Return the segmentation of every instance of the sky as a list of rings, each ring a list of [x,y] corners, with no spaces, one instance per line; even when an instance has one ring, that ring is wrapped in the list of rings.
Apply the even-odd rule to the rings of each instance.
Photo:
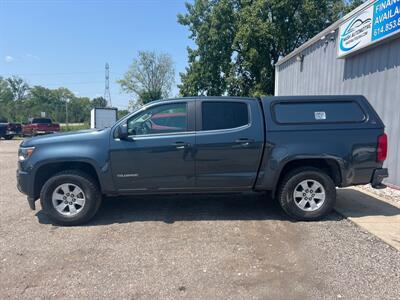
[[[104,96],[104,66],[107,61],[110,66],[110,88],[112,105],[125,110],[132,95],[125,94],[116,82],[126,71],[139,50],[148,50],[170,54],[174,62],[177,84],[179,80],[179,72],[183,72],[187,64],[187,46],[193,46],[193,42],[188,38],[189,34],[187,28],[177,23],[177,14],[187,12],[183,0],[54,0],[0,0],[0,76],[7,77],[13,75],[17,75],[23,78],[31,85],[40,85],[50,88],[66,87],[78,96],[95,97]],[[171,96],[176,96],[179,90],[174,85]]]

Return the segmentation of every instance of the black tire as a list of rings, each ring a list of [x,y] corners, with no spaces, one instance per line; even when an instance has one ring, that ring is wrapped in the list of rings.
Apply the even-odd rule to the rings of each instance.
[[[7,140],[9,140],[13,139],[14,136],[12,135],[6,135],[3,137]]]
[[[317,168],[303,167],[304,168],[299,168],[292,171],[285,176],[280,185],[277,196],[278,196],[278,200],[283,210],[291,217],[297,220],[308,221],[320,219],[332,211],[336,201],[336,190],[335,185],[331,178],[323,171]],[[300,208],[295,202],[296,201],[294,197],[295,188],[304,180],[314,180],[321,184],[325,190],[325,199],[319,208],[313,211],[306,211]]]
[[[75,170],[69,170],[58,173],[46,181],[42,188],[40,195],[40,199],[43,210],[48,216],[52,222],[58,225],[70,226],[84,224],[94,217],[100,206],[102,198],[99,188],[95,180],[89,175],[83,172]],[[52,200],[52,194],[57,187],[65,183],[69,183],[74,184],[80,188],[84,192],[86,200],[81,211],[73,216],[65,216],[58,212],[53,205]]]

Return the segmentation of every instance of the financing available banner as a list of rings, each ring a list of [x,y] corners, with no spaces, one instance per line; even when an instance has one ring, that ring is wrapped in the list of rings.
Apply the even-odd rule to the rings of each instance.
[[[378,0],[358,13],[340,26],[339,31],[338,57],[344,57],[349,54],[392,36],[395,34],[400,33],[400,0]]]

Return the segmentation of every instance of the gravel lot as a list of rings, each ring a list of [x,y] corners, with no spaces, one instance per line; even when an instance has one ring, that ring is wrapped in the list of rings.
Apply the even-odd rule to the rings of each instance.
[[[322,222],[291,222],[274,202],[262,195],[193,196],[140,197],[105,199],[97,217],[87,226],[66,228],[50,225],[45,215],[39,210],[34,212],[30,210],[24,196],[16,190],[15,174],[18,142],[0,140],[0,299],[65,298],[172,299],[400,299],[400,253],[347,220],[334,213]]]

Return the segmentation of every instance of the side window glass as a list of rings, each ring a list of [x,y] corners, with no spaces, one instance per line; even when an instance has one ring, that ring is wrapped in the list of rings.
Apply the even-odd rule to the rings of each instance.
[[[202,104],[202,130],[213,130],[234,128],[243,126],[249,124],[249,118],[248,107],[246,103],[240,102],[233,102],[223,101],[219,102],[209,101],[203,101]]]
[[[356,102],[350,101],[338,101],[336,102],[293,102],[279,103],[274,106],[275,117],[277,122],[283,124],[327,123],[334,122],[334,123],[353,122],[361,122],[365,120],[366,116],[360,106]]]
[[[159,105],[148,109],[128,119],[127,123],[129,135],[140,135],[157,134],[166,133],[183,132],[187,131],[187,103],[174,103],[172,104]]]

